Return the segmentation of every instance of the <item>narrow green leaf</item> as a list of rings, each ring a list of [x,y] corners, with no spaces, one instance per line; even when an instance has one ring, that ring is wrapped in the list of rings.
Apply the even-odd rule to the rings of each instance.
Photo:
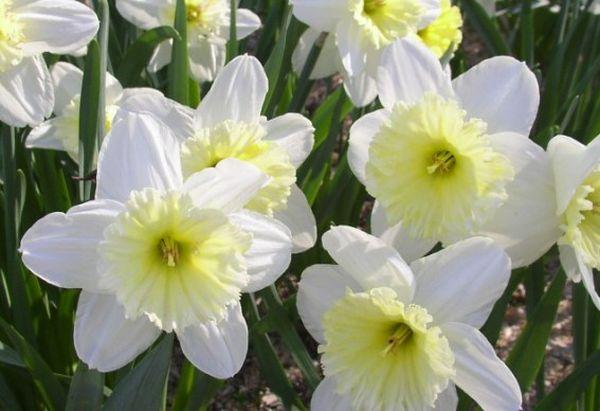
[[[179,34],[179,38],[173,40],[172,59],[169,68],[169,97],[178,102],[185,105],[189,105],[189,67],[187,37],[187,16],[185,0],[177,0],[176,12],[175,17],[174,26]]]
[[[62,386],[46,363],[33,347],[8,323],[4,319],[0,318],[0,328],[9,339],[15,351],[18,352],[22,360],[31,374],[36,387],[45,404],[49,410],[64,410],[66,398],[65,392]]]
[[[533,313],[529,318],[526,326],[517,340],[506,361],[506,363],[513,372],[518,381],[523,392],[527,391],[536,377],[544,358],[546,345],[552,328],[553,323],[562,294],[566,280],[565,276],[561,271],[555,278],[542,298]]]
[[[567,377],[548,395],[541,401],[535,409],[535,411],[551,411],[566,410],[575,403],[579,397],[586,389],[592,379],[600,374],[600,350],[598,350],[585,361],[582,365],[578,367]]]
[[[171,39],[180,40],[179,33],[173,27],[167,26],[162,26],[144,32],[127,50],[117,71],[117,77],[123,86],[127,87],[140,86],[140,74],[147,66],[157,46],[164,41]]]
[[[171,333],[163,336],[161,340],[127,375],[121,379],[106,402],[104,411],[126,411],[130,410],[159,411],[165,409],[167,378],[171,360],[174,335]]]
[[[0,362],[6,364],[19,367],[25,368],[25,363],[21,359],[18,353],[10,347],[1,342],[0,343]]]
[[[291,102],[288,109],[289,112],[301,112],[304,106],[312,84],[310,77],[313,71],[327,37],[328,33],[321,33],[313,45],[310,51],[302,71]]]
[[[106,102],[105,99],[106,77],[108,66],[108,47],[109,39],[110,17],[110,12],[108,2],[107,0],[98,0],[98,14],[100,22],[99,30],[97,35],[99,48],[99,84],[98,107],[98,120],[97,129],[98,147],[102,142],[105,135]]]
[[[228,62],[232,60],[238,53],[237,27],[237,12],[238,0],[230,0],[230,22],[229,40],[227,44],[226,55],[226,61]]]
[[[206,411],[212,400],[224,383],[223,380],[216,379],[194,368],[194,375],[195,375],[193,388],[190,394],[189,402],[185,408],[186,411]]]
[[[488,15],[482,6],[475,0],[461,0],[462,9],[466,12],[470,23],[472,24],[482,37],[491,52],[495,55],[510,55],[510,50],[505,40],[499,30],[495,22]]]
[[[20,411],[22,409],[15,395],[11,390],[2,374],[0,374],[0,410],[16,411]]]
[[[95,370],[91,370],[81,361],[79,361],[76,371],[71,380],[67,400],[66,411],[77,411],[82,410],[91,411],[100,410],[102,404],[104,384],[104,374]]]

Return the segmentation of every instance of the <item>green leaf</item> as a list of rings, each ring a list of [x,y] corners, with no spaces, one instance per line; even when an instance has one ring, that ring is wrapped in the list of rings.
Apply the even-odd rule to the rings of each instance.
[[[107,0],[98,0],[97,6],[100,23],[99,31],[97,35],[100,53],[99,54],[99,67],[100,65],[99,80],[98,113],[97,137],[99,145],[103,141],[105,134],[106,103],[105,98],[106,78],[106,74],[108,66],[108,47],[109,39],[110,17],[109,5]]]
[[[567,410],[571,406],[576,403],[579,396],[583,393],[594,378],[600,374],[600,350],[596,350],[582,365],[578,367],[567,377],[548,395],[541,401],[535,409],[535,411],[546,411]]]
[[[230,0],[230,25],[229,40],[227,44],[226,55],[226,61],[228,62],[232,60],[238,53],[237,27],[237,9],[239,0]]]
[[[173,341],[173,333],[165,335],[161,340],[126,376],[121,379],[106,402],[104,411],[134,411],[138,410],[151,411],[164,410],[166,399],[166,383],[171,360]]]
[[[81,361],[79,361],[76,372],[71,380],[67,400],[66,411],[75,411],[84,410],[89,411],[100,410],[103,398],[104,380],[104,374],[95,370],[91,370]]]
[[[499,30],[496,24],[479,3],[475,0],[461,0],[462,9],[466,12],[469,21],[479,33],[492,53],[495,55],[511,55],[510,50],[505,40]]]
[[[19,367],[25,368],[26,366],[22,360],[17,352],[10,347],[1,342],[0,343],[0,362],[6,364]]]
[[[291,102],[288,108],[288,112],[301,112],[304,106],[312,85],[310,78],[327,37],[327,33],[323,32],[316,40],[311,49],[301,73]]]
[[[18,352],[22,360],[33,377],[34,383],[44,402],[49,410],[63,410],[65,406],[66,398],[65,392],[62,386],[46,363],[33,347],[8,323],[4,319],[0,318],[0,328],[9,339],[15,351]]]
[[[178,102],[185,105],[189,105],[189,67],[187,37],[187,22],[186,5],[185,0],[177,0],[176,12],[175,17],[174,26],[179,34],[179,38],[173,40],[172,57],[171,63],[169,66],[169,97]]]
[[[554,279],[534,311],[529,318],[525,327],[517,340],[506,361],[506,363],[513,372],[518,381],[522,391],[526,392],[533,382],[543,362],[547,343],[562,294],[566,279],[565,275],[561,272]]]
[[[225,382],[226,381],[214,378],[202,372],[194,367],[187,359],[184,364],[178,384],[177,390],[172,408],[173,411],[203,411],[207,410],[214,397]]]
[[[18,401],[13,392],[12,392],[2,374],[0,374],[0,410],[19,411],[22,409]]]
[[[117,77],[124,87],[131,87],[140,85],[140,74],[147,66],[157,46],[164,41],[171,39],[180,40],[179,33],[173,27],[167,26],[162,26],[147,31],[140,36],[127,50],[117,71]]]

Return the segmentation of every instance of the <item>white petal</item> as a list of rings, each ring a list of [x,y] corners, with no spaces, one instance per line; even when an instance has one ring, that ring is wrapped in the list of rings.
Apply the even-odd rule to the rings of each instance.
[[[92,9],[79,2],[71,0],[36,0],[14,10],[23,28],[24,41],[22,46],[25,54],[31,56],[47,52],[62,54],[73,52],[86,46],[97,33],[99,25],[98,18]]]
[[[51,76],[42,57],[38,56],[33,58],[26,58],[17,66],[7,71],[0,73],[0,121],[15,127],[34,126],[40,123],[51,114],[54,103],[54,92]]]
[[[396,103],[401,102],[412,104],[420,100],[423,94],[428,91],[435,92],[444,97],[452,97],[453,93],[450,81],[439,61],[427,47],[421,41],[407,37],[395,42],[384,50],[382,55],[377,77],[377,84],[379,92],[379,97],[384,107],[391,110]]]
[[[311,411],[349,411],[353,409],[352,405],[352,401],[350,397],[337,394],[336,380],[332,377],[326,377],[317,387],[311,399]]]
[[[438,396],[436,400],[435,405],[432,409],[432,411],[456,411],[458,403],[458,397],[455,385],[453,383],[449,383],[448,387],[442,392]]]
[[[349,165],[354,174],[363,185],[366,185],[366,174],[365,167],[369,157],[369,148],[371,142],[382,126],[389,118],[390,113],[386,109],[381,109],[368,114],[362,117],[352,125],[350,132],[348,154],[348,159]]]
[[[218,322],[210,322],[196,325],[192,325],[176,332],[184,354],[191,363],[203,372],[215,378],[224,379],[234,376],[242,367],[248,350],[248,328],[242,313],[240,304],[228,307],[226,318]]]
[[[364,36],[364,29],[358,24],[354,18],[341,19],[336,28],[336,40],[342,64],[349,76],[356,76],[360,74],[365,70],[367,63],[369,46]]]
[[[123,95],[124,91],[122,86],[118,80],[110,73],[106,71],[105,88],[105,104],[110,105],[114,104],[119,100],[120,100]]]
[[[407,302],[412,301],[415,286],[412,271],[396,251],[377,238],[352,227],[344,226],[332,227],[322,238],[323,247],[340,266],[358,283],[366,290],[377,287],[389,287],[395,290],[398,295],[399,300]]]
[[[269,178],[256,167],[248,163],[233,158],[229,158],[219,162],[216,167],[205,169],[189,177],[185,182],[183,190],[189,194],[196,207],[201,208],[211,208],[218,209],[226,213],[236,212],[243,208],[255,195],[258,191],[268,183]]]
[[[317,230],[315,217],[309,204],[304,194],[298,186],[292,185],[291,194],[288,200],[287,209],[274,212],[274,217],[289,228],[292,236],[293,246],[292,253],[299,253],[307,250],[311,248],[315,245],[317,237]]]
[[[320,343],[325,343],[322,322],[323,316],[335,303],[339,299],[344,297],[346,289],[349,288],[356,292],[362,291],[362,287],[347,273],[338,265],[317,264],[309,267],[302,273],[301,280],[298,287],[297,299],[297,303],[298,312],[305,327],[316,341]]]
[[[552,161],[556,186],[557,204],[557,213],[560,214],[564,213],[577,189],[591,172],[597,167],[600,162],[600,138],[596,137],[587,147],[575,140],[566,136],[560,135],[553,138],[548,145],[548,153]]]
[[[124,309],[112,295],[90,293],[83,291],[80,296],[77,308],[74,329],[74,341],[77,354],[91,369],[96,369],[102,372],[108,372],[121,368],[133,360],[144,351],[159,337],[161,330],[155,326],[144,315],[134,320],[126,319]]]
[[[231,222],[252,235],[252,244],[249,250],[244,254],[250,280],[244,291],[253,292],[260,290],[270,285],[285,272],[291,262],[292,242],[291,233],[287,227],[280,222],[268,216],[246,210],[243,210],[229,215]]]
[[[192,109],[166,97],[160,91],[150,88],[130,88],[125,90],[122,98],[119,103],[120,110],[113,121],[116,122],[122,114],[132,113],[139,114],[146,114],[154,119],[160,121],[171,130],[177,139],[182,142],[195,134],[193,123],[193,115],[194,113]]]
[[[259,17],[254,13],[251,10],[239,8],[236,11],[236,35],[238,40],[243,39],[251,34],[257,30],[261,27],[261,21]],[[225,24],[223,28],[229,33],[230,24]],[[229,22],[230,21],[228,16],[226,21]]]
[[[423,9],[421,13],[421,18],[419,22],[418,28],[422,29],[428,26],[436,20],[440,16],[441,12],[441,0],[420,0],[420,4],[422,5]]]
[[[595,286],[594,277],[594,273],[592,268],[584,264],[581,258],[578,258],[582,281],[593,303],[599,311],[600,309],[600,297],[597,292]]]
[[[273,141],[286,150],[289,156],[291,163],[297,168],[301,165],[311,152],[314,142],[314,128],[310,120],[298,113],[288,113],[266,122],[264,126],[267,134],[263,139]]]
[[[355,76],[349,76],[345,70],[342,70],[342,74],[344,82],[343,83],[346,93],[356,107],[365,107],[374,101],[378,94],[376,78],[367,70],[365,70],[361,73]]]
[[[116,6],[118,11],[125,19],[142,29],[148,30],[168,23],[161,17],[166,16],[168,9],[175,9],[175,2],[171,0],[116,0]]]
[[[54,113],[58,115],[63,114],[64,109],[68,106],[75,97],[81,94],[83,76],[83,72],[77,67],[72,64],[65,62],[58,62],[52,66],[51,73],[55,90],[55,100]]]
[[[183,181],[181,170],[179,148],[179,142],[170,129],[147,114],[138,114],[124,113],[113,126],[110,133],[106,137],[99,155],[97,177],[97,187],[96,198],[107,198],[123,202],[127,201],[132,191],[138,191],[148,187],[163,191],[181,188]]]
[[[583,284],[589,295],[594,305],[600,310],[600,297],[595,287],[593,268],[586,265],[581,255],[570,246],[561,246],[559,249],[561,262],[565,271],[570,278],[574,277],[574,281],[579,282],[579,280],[583,280]]]
[[[384,208],[376,200],[371,216],[371,228],[372,234],[378,237],[390,246],[397,250],[402,258],[409,263],[426,255],[429,251],[433,249],[437,242],[436,240],[424,239],[415,239],[410,236],[407,231],[402,229],[402,222],[390,227],[387,221],[387,216]]]
[[[468,325],[457,323],[448,323],[442,326],[443,335],[447,338],[455,357],[456,375],[453,379],[454,383],[475,400],[485,410],[521,410],[522,397],[518,383],[510,370],[496,355],[493,348],[485,337],[476,329]]]
[[[496,7],[495,5],[497,0],[478,0],[479,5],[480,4],[490,17],[495,17]]]
[[[75,162],[78,162],[78,135],[79,131],[78,126],[78,118],[64,118],[59,116],[46,121],[33,128],[27,136],[25,144],[27,148],[35,148],[57,150],[67,152]]]
[[[310,76],[310,79],[319,79],[331,76],[338,71],[338,67],[341,63],[335,40],[335,36],[332,34],[327,36],[316,63]],[[295,49],[292,55],[292,63],[294,70],[297,74],[301,74],[313,46],[320,35],[320,32],[309,27],[301,36]]]
[[[568,245],[559,245],[559,256],[561,264],[565,273],[569,279],[577,283],[581,281],[581,273],[579,269],[579,264],[574,248]]]
[[[494,239],[511,257],[513,269],[529,265],[545,254],[559,238],[560,234],[559,226],[560,222],[556,214],[556,198],[553,173],[549,157],[544,150],[525,136],[514,133],[501,133],[490,136],[493,148],[509,158],[515,170],[515,179],[507,185],[507,200],[482,227],[480,234]]]
[[[154,51],[153,55],[152,55],[148,64],[148,71],[152,73],[156,73],[171,62],[172,54],[172,40],[167,40],[159,44]]]
[[[190,70],[193,78],[200,82],[213,81],[220,70],[224,67],[226,59],[226,48],[224,44],[213,43],[201,38],[191,42],[189,49]]]
[[[414,302],[426,308],[437,324],[443,324],[447,322],[458,322],[465,323],[477,328],[481,327],[487,319],[496,300],[500,297],[507,285],[510,277],[510,259],[492,240],[481,237],[474,237],[454,244],[436,253],[415,261],[411,265],[417,281]]]
[[[536,77],[526,64],[507,56],[498,56],[487,59],[456,78],[452,83],[457,97],[466,111],[469,117],[482,119],[488,124],[487,132],[491,134],[510,131],[528,136],[536,117],[540,99],[539,87]]]
[[[289,0],[293,7],[293,13],[296,18],[316,30],[329,32],[334,30],[337,23],[342,15],[348,13],[347,8],[348,0]]]
[[[81,288],[92,291],[97,291],[99,275],[97,271],[96,263],[98,259],[97,247],[103,238],[104,229],[113,223],[119,213],[123,210],[123,206],[116,202],[108,200],[95,200],[73,207],[66,213],[52,213],[39,220],[26,232],[21,241],[21,247],[22,259],[27,268],[39,277],[54,285],[65,288]]]
[[[268,80],[262,65],[255,57],[244,55],[236,58],[226,65],[216,79],[207,95],[202,101],[196,113],[196,123],[202,127],[210,127],[223,121],[228,120],[251,123],[259,121],[263,103],[268,90]]]

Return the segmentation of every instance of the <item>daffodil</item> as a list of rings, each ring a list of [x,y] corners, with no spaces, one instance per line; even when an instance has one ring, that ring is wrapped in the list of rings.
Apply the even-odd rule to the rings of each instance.
[[[41,53],[47,52],[61,54],[74,52],[86,46],[98,30],[99,22],[94,12],[86,6],[74,0],[0,0],[0,121],[15,127],[34,126],[42,122],[52,111],[54,103],[54,94],[51,77]]]
[[[421,40],[439,57],[448,51],[455,51],[462,39],[461,27],[462,19],[458,8],[451,5],[450,0],[435,1],[405,0],[394,1],[362,0],[320,2],[301,0],[293,0],[294,12],[297,18],[307,23],[309,27],[300,39],[293,55],[293,65],[296,72],[301,72],[313,45],[322,31],[329,32],[311,76],[314,79],[327,77],[337,72],[342,74],[346,91],[355,105],[362,107],[372,102],[377,95],[376,76],[380,56],[383,49],[397,39],[406,36],[411,36]]]
[[[52,67],[51,74],[55,92],[55,103],[53,111],[56,116],[34,127],[27,137],[26,146],[30,148],[36,148],[66,151],[76,163],[79,157],[79,115],[83,73],[80,69],[70,63],[59,62]],[[106,115],[104,127],[105,133],[109,132],[115,115],[124,96],[124,91],[118,80],[107,72],[106,79],[105,102],[106,106],[105,111]],[[131,89],[128,93],[137,92],[142,89]]]
[[[226,52],[226,44],[229,39],[230,29],[231,2],[227,0],[186,0],[187,20],[187,35],[190,70],[192,77],[198,81],[212,81],[225,64]],[[116,0],[116,6],[120,14],[133,24],[142,29],[147,30],[166,25],[171,26],[175,23],[176,0]],[[248,36],[259,28],[261,24],[259,17],[249,10],[240,8],[236,10],[236,32],[238,40]],[[171,62],[172,41],[165,41],[158,46],[148,66],[149,72],[156,72]]]
[[[600,137],[596,137],[587,147],[568,136],[558,135],[551,140],[548,147],[548,152],[552,160],[556,189],[556,196],[557,214],[560,218],[561,237],[558,241],[561,263],[569,278],[577,282],[582,281],[596,307],[600,310],[600,298],[595,288],[594,279],[594,270],[600,270]]]
[[[496,57],[482,62],[451,82],[436,57],[418,41],[402,38],[383,53],[378,79],[382,109],[366,115],[354,124],[350,132],[349,163],[355,174],[377,201],[372,220],[374,233],[397,247],[408,260],[420,257],[440,241],[446,245],[476,234],[491,236],[507,250],[515,267],[530,264],[546,252],[557,239],[557,222],[550,161],[545,151],[527,138],[536,115],[539,102],[538,84],[534,75],[525,65],[509,57]]]
[[[99,156],[96,198],[62,213],[53,213],[36,222],[24,235],[21,244],[23,263],[37,276],[58,287],[82,289],[76,313],[74,339],[77,355],[92,368],[108,372],[122,367],[151,345],[163,331],[176,333],[184,353],[190,361],[203,371],[217,378],[228,378],[240,369],[247,351],[248,332],[240,307],[240,293],[261,289],[270,284],[289,266],[292,244],[289,229],[273,218],[243,209],[248,201],[269,181],[269,177],[252,165],[233,159],[227,159],[184,180],[182,175],[179,141],[169,128],[149,115],[123,113],[116,121],[105,140]]]
[[[268,81],[263,68],[256,58],[249,56],[240,56],[228,64],[216,78],[210,90],[195,111],[188,116],[172,116],[180,111],[177,104],[159,94],[131,96],[122,103],[122,113],[147,113],[167,124],[181,143],[180,156],[183,176],[188,177],[194,173],[214,166],[224,159],[233,158],[252,164],[270,177],[270,181],[247,203],[247,208],[282,221],[290,228],[294,241],[294,252],[303,251],[313,246],[316,240],[316,222],[306,197],[296,185],[296,170],[311,152],[314,140],[314,129],[310,121],[300,114],[290,113],[267,121],[260,113],[268,90]]]
[[[459,242],[441,251],[407,265],[398,252],[379,239],[354,228],[341,226],[333,228],[322,237],[323,246],[338,265],[313,265],[304,271],[301,278],[297,300],[298,311],[305,326],[318,343],[325,377],[312,396],[311,410],[455,410],[457,402],[455,384],[476,400],[484,410],[520,410],[521,395],[518,383],[508,368],[496,355],[492,346],[477,329],[483,325],[506,286],[510,273],[510,258],[491,240],[479,236]]]

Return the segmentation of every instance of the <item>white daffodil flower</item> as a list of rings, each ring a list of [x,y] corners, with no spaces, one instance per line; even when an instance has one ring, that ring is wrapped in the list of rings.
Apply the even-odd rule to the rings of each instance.
[[[303,34],[294,52],[292,60],[295,71],[301,73],[311,49],[321,32],[329,32],[310,78],[317,79],[327,77],[337,72],[341,73],[344,80],[344,86],[348,95],[356,106],[361,107],[370,103],[377,97],[376,76],[380,55],[384,47],[403,36],[414,36],[420,39],[440,58],[454,42],[454,51],[462,40],[461,26],[462,20],[459,9],[451,5],[450,0],[397,0],[384,2],[377,0],[336,0],[328,2],[319,2],[311,0],[292,0],[296,17],[310,26],[308,30]]]
[[[506,286],[510,275],[510,258],[490,239],[476,237],[457,243],[441,251],[407,265],[398,252],[380,240],[355,228],[341,226],[333,228],[322,237],[323,246],[338,265],[313,265],[302,273],[297,299],[298,311],[305,326],[318,343],[325,377],[312,396],[311,407],[312,411],[331,410],[455,410],[457,402],[455,384],[468,394],[485,410],[519,410],[522,402],[518,383],[508,368],[496,355],[492,346],[478,330],[483,325]]]
[[[188,116],[174,120],[172,116],[174,102],[157,93],[140,94],[129,98],[122,104],[121,113],[148,113],[155,119],[159,119],[169,127],[181,143],[181,154],[182,176],[187,177],[194,173],[214,166],[224,159],[235,158],[254,165],[271,178],[269,183],[258,192],[246,206],[249,209],[280,220],[291,230],[294,242],[294,252],[301,252],[313,246],[317,235],[315,218],[304,194],[296,185],[296,168],[300,166],[310,153],[314,142],[314,129],[310,121],[299,114],[289,113],[268,121],[260,114],[268,89],[268,81],[264,69],[256,58],[249,56],[240,56],[230,62],[216,78],[210,90],[195,111]]]
[[[562,236],[558,241],[561,264],[569,278],[577,282],[582,281],[596,307],[600,310],[600,299],[594,285],[594,270],[600,270],[600,136],[595,138],[587,147],[570,137],[559,135],[551,140],[548,147],[548,152],[552,160],[556,189],[557,214],[560,218]]]
[[[55,117],[40,124],[32,129],[26,140],[26,147],[66,151],[74,161],[78,163],[79,153],[79,115],[83,73],[80,69],[70,63],[59,62],[52,67],[51,74],[55,92],[55,104],[53,110]],[[105,107],[106,116],[104,128],[106,133],[110,131],[113,119],[123,98],[124,91],[118,80],[109,73],[106,74]],[[138,89],[127,90],[134,93]]]
[[[99,23],[95,13],[88,7],[74,0],[0,0],[0,121],[15,127],[34,126],[40,123],[51,114],[54,104],[54,94],[51,77],[41,54],[47,52],[59,54],[70,53],[85,47],[98,31]]]
[[[231,2],[227,0],[186,0],[187,14],[187,33],[190,73],[194,79],[201,82],[208,81],[213,81],[216,75],[224,67],[226,56],[226,44],[229,39],[230,29]],[[147,30],[166,25],[171,27],[174,23],[176,8],[176,0],[116,0],[116,6],[121,15],[133,24],[142,29]],[[238,40],[247,37],[261,26],[260,18],[248,9],[236,9],[236,32]],[[148,66],[149,72],[156,72],[171,62],[172,41],[165,41],[158,46]]]
[[[435,56],[422,44],[412,39],[401,39],[383,53],[378,79],[380,98],[384,108],[364,116],[354,124],[350,132],[349,162],[353,172],[377,201],[372,218],[373,233],[394,245],[408,261],[422,256],[439,241],[447,245],[475,234],[490,236],[506,249],[516,267],[530,264],[546,252],[559,237],[550,160],[543,150],[527,138],[535,118],[539,102],[539,90],[535,76],[525,65],[509,57],[495,57],[482,62],[451,82]]]
[[[240,293],[259,290],[272,283],[289,266],[292,244],[289,228],[272,218],[243,209],[255,194],[269,181],[269,177],[252,165],[233,159],[228,159],[191,176],[184,183],[178,139],[168,127],[148,114],[121,114],[106,137],[99,156],[96,199],[74,207],[66,213],[53,213],[36,222],[24,235],[21,244],[23,262],[37,276],[58,287],[83,289],[76,312],[74,339],[77,355],[92,368],[105,372],[121,368],[150,346],[163,331],[176,333],[184,353],[196,367],[217,378],[229,378],[239,370],[247,352],[248,330],[240,309]],[[173,112],[173,120],[180,114]]]

